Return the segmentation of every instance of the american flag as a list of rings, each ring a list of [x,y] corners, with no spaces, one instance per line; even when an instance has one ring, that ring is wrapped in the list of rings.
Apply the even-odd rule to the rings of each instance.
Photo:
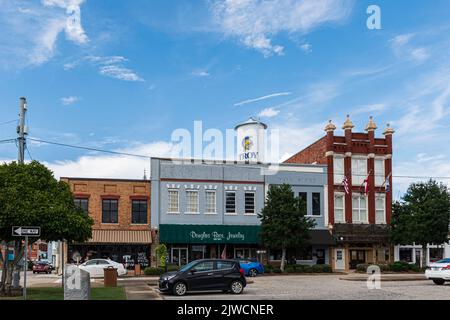
[[[345,193],[348,194],[350,193],[349,186],[349,184],[347,176],[344,176],[343,183],[342,181],[345,191]]]
[[[392,173],[390,173],[387,177],[384,183],[385,187],[385,191],[386,193],[390,192],[390,178]]]

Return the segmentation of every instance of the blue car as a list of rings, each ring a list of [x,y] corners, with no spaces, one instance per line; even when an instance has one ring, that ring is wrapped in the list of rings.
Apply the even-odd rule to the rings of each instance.
[[[264,272],[264,266],[259,262],[255,262],[247,260],[240,260],[239,262],[241,267],[244,271],[245,276],[251,277],[255,277],[259,274],[263,274]]]

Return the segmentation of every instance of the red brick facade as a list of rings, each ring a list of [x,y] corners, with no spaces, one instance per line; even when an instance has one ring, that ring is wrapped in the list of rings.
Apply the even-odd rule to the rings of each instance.
[[[89,200],[89,214],[94,220],[93,229],[124,230],[149,230],[150,220],[150,191],[151,193],[150,181],[138,180],[91,179],[75,178],[61,178],[61,181],[68,183],[75,198],[84,198]],[[118,199],[118,224],[112,224],[102,223],[102,199]],[[132,208],[132,200],[148,200],[147,207],[147,224],[132,224],[131,218]]]
[[[371,119],[366,129],[367,133],[356,133],[352,132],[353,125],[348,118],[344,128],[344,136],[335,136],[333,131],[337,128],[331,123],[325,128],[326,135],[305,149],[299,152],[286,161],[286,163],[327,164],[328,172],[328,195],[329,225],[334,225],[334,192],[344,192],[344,188],[342,183],[336,184],[334,180],[334,156],[339,155],[344,157],[344,174],[348,180],[350,188],[350,193],[345,194],[345,223],[352,223],[352,193],[364,193],[364,186],[356,186],[352,184],[352,156],[362,156],[367,159],[367,166],[369,186],[368,201],[368,212],[369,224],[375,224],[375,193],[385,194],[386,223],[389,224],[391,219],[392,185],[392,138],[393,130],[388,127],[384,133],[385,138],[375,138],[375,131],[376,127]],[[384,159],[384,172],[386,180],[389,176],[390,186],[390,192],[385,193],[385,186],[375,186],[374,162],[375,157]]]

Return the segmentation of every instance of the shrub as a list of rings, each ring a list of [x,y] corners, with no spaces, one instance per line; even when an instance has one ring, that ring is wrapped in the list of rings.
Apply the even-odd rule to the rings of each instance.
[[[389,265],[389,269],[392,271],[397,272],[407,271],[411,269],[411,265],[409,263],[402,261],[397,261],[399,262],[395,262]]]
[[[285,268],[285,272],[288,273],[295,273],[296,271],[296,270],[295,266],[288,266]]]
[[[160,268],[148,267],[144,269],[144,274],[147,275],[160,275],[166,272],[164,268]]]
[[[271,271],[274,273],[282,273],[281,269],[279,268],[275,268]]]
[[[308,273],[312,273],[313,271],[313,267],[309,265],[302,265],[302,272]]]
[[[363,264],[358,264],[356,268],[357,273],[358,272],[365,273],[367,272],[367,267],[368,269],[369,264],[365,264],[365,263]]]
[[[318,265],[316,266],[320,268],[322,273],[331,273],[332,271],[332,269],[330,265],[326,264],[322,265]]]
[[[274,267],[272,265],[268,264],[267,264],[263,266],[265,267],[264,268],[266,272],[272,272],[272,271]]]

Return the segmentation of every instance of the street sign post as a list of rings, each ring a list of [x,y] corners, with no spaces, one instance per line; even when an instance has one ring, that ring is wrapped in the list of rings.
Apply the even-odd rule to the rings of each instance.
[[[36,226],[32,227],[28,226],[16,226],[12,227],[12,235],[18,237],[25,237],[24,258],[23,256],[24,266],[24,283],[23,296],[25,301],[27,298],[27,292],[26,288],[27,283],[26,280],[28,265],[28,261],[27,257],[28,255],[27,249],[28,251],[28,237],[40,237],[41,233],[41,228]]]

